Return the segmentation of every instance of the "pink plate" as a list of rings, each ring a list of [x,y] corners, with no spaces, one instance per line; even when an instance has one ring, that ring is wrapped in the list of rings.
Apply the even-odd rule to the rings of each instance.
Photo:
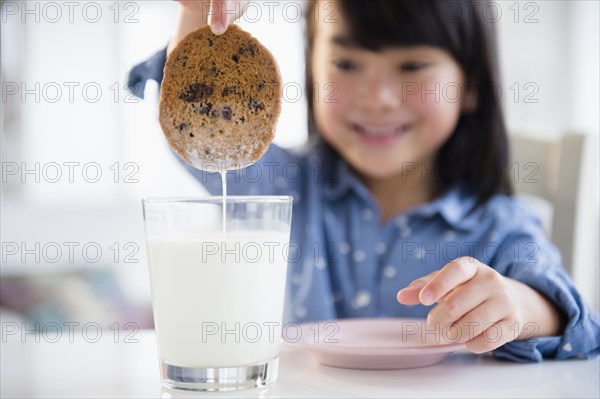
[[[446,328],[435,329],[427,326],[424,319],[390,318],[356,318],[314,322],[298,325],[292,324],[285,326],[283,345],[308,352],[321,364],[335,367],[355,369],[401,369],[423,367],[442,362],[450,353],[463,348],[464,344],[453,342],[448,336]]]

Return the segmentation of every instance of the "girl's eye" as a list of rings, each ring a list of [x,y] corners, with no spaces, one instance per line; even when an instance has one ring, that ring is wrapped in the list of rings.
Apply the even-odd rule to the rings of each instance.
[[[335,61],[334,63],[337,68],[343,71],[349,71],[357,69],[357,65],[350,61],[346,60],[341,60],[339,61]]]
[[[408,62],[401,65],[400,69],[405,72],[415,72],[423,69],[427,67],[427,64],[419,62]]]

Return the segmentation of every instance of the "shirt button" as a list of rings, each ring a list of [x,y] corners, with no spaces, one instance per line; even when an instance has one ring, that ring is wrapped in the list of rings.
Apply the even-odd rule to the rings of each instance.
[[[572,345],[570,344],[572,343],[565,343],[567,344],[563,345],[563,350],[567,352],[571,352],[573,349]]]

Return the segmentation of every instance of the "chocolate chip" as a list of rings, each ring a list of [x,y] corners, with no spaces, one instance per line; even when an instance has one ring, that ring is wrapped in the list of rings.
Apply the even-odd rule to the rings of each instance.
[[[251,56],[254,56],[258,49],[257,48],[256,44],[252,43],[250,43],[240,47],[238,49],[238,53],[241,54],[245,54],[246,52],[250,53]]]
[[[223,89],[221,96],[224,97],[228,96],[229,94],[236,93],[236,86],[228,86]]]
[[[196,102],[204,98],[212,95],[214,88],[212,85],[208,85],[203,83],[195,83],[190,85],[189,85],[183,93],[180,93],[179,98],[187,102]]]
[[[232,56],[233,61],[237,63],[239,60],[239,56],[235,55]]]
[[[253,98],[250,98],[249,103],[249,107],[252,111],[256,111],[264,109],[264,108],[261,103],[257,100]]]
[[[178,126],[178,130],[181,132],[183,129],[187,128],[188,125],[186,123],[182,123]]]
[[[257,87],[258,91],[262,91],[263,87],[264,89],[265,83],[266,82],[262,82],[258,84]]]
[[[211,151],[210,148],[206,147],[208,148],[205,148],[205,153],[206,155],[210,155]]]
[[[212,109],[213,104],[209,102],[210,103],[204,103],[200,105],[201,106],[197,108],[196,111],[199,115],[208,115]]]
[[[188,59],[188,57],[186,56],[180,56],[176,58],[177,63],[178,62],[181,62],[182,66],[185,67],[186,67]]]
[[[227,106],[224,106],[221,112],[222,112],[222,115],[225,120],[231,120],[232,115],[232,111],[231,107]]]
[[[191,136],[189,137],[194,137],[194,134],[192,133],[188,134]]]

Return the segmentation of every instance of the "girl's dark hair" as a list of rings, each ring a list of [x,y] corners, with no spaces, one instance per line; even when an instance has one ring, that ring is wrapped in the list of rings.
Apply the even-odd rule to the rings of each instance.
[[[512,194],[512,186],[508,177],[509,145],[498,92],[499,79],[493,18],[497,17],[491,3],[484,0],[473,1],[459,0],[371,0],[367,1],[347,0],[332,1],[327,14],[333,19],[340,14],[347,23],[351,40],[363,48],[375,51],[394,46],[430,45],[447,50],[462,68],[468,88],[472,92],[475,103],[473,111],[463,112],[453,134],[440,150],[436,162],[440,194],[456,183],[464,182],[477,198],[475,208],[497,193]],[[306,20],[307,41],[306,46],[306,87],[308,111],[308,127],[310,136],[317,133],[313,105],[313,82],[311,64],[316,18],[323,20],[326,16],[315,13],[317,0],[310,0]]]

